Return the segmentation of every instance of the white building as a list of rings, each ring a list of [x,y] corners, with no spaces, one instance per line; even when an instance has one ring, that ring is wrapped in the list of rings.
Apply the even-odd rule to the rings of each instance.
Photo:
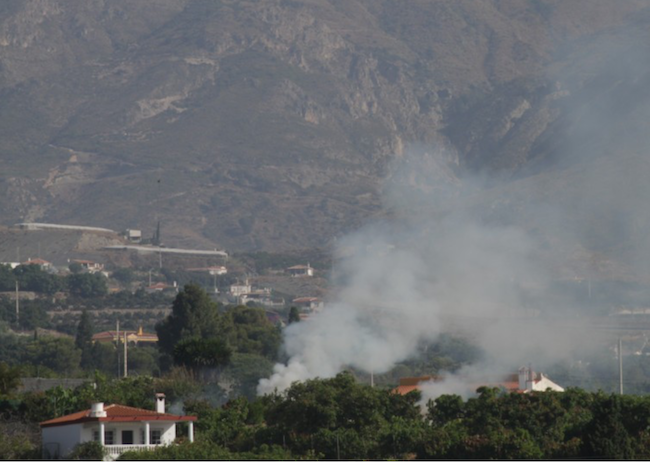
[[[72,262],[78,264],[87,272],[92,274],[103,271],[105,265],[103,264],[88,260],[72,260]]]
[[[518,372],[518,382],[519,386],[518,390],[522,392],[527,393],[534,391],[544,391],[548,390],[560,392],[564,392],[564,389],[560,386],[552,381],[542,373],[536,373],[529,367],[521,367]]]
[[[212,276],[224,275],[228,273],[227,267],[223,266],[209,266],[211,267],[193,268],[185,269],[190,272],[206,272]]]
[[[105,460],[114,460],[126,451],[151,449],[172,444],[176,437],[176,423],[181,422],[188,422],[188,436],[191,443],[193,439],[193,423],[198,418],[194,416],[179,416],[165,413],[165,394],[156,394],[156,411],[147,410],[114,404],[104,407],[104,403],[94,403],[90,409],[46,421],[41,423],[43,450],[43,458],[48,459],[56,459],[65,458],[78,444],[91,441],[97,441],[105,447],[106,453]]]
[[[246,295],[252,293],[252,287],[249,283],[247,278],[243,284],[234,284],[230,286],[230,295],[234,297],[241,297],[242,295]]]
[[[322,300],[316,297],[301,297],[292,300],[292,304],[299,308],[302,312],[307,313],[312,313],[322,311],[324,304]]]
[[[286,271],[288,273],[293,277],[314,277],[314,270],[309,263],[306,265],[298,265],[287,268]]]
[[[142,234],[141,230],[132,229],[128,229],[125,231],[125,235],[128,240],[132,242],[139,243],[142,241]]]

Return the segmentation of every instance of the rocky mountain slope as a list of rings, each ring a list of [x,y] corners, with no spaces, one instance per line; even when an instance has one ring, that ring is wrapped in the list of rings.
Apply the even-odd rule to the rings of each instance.
[[[647,46],[650,1],[642,0],[278,0],[6,0],[0,7],[0,200],[2,225],[25,220],[141,229],[152,234],[160,217],[165,243],[242,250],[322,246],[388,210],[381,206],[384,183],[402,181],[412,188],[424,184],[427,210],[446,211],[446,196],[475,176],[489,183],[468,207],[486,217],[523,222],[532,232],[547,229],[550,219],[531,217],[532,207],[571,207],[559,227],[564,228],[580,216],[604,214],[595,228],[582,224],[579,231],[603,233],[585,251],[620,251],[643,240],[650,222],[645,213],[617,211],[631,198],[636,208],[644,205],[641,176],[648,175],[646,141],[648,68]],[[604,186],[615,185],[626,194],[616,201],[598,202],[577,189],[590,189],[599,179]],[[402,169],[415,156],[425,156],[419,182]]]

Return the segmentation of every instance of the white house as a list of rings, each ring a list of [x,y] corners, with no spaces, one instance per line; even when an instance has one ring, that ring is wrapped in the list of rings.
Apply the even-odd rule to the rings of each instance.
[[[288,273],[293,277],[314,277],[314,270],[309,263],[306,265],[298,265],[287,268],[286,271]]]
[[[230,286],[230,295],[234,297],[238,297],[252,293],[252,287],[249,282],[247,278],[243,284],[234,284]]]
[[[190,268],[185,270],[192,272],[205,272],[209,273],[209,275],[213,276],[224,275],[228,273],[227,267],[223,266],[208,266],[210,267],[194,268]]]
[[[309,313],[319,312],[323,309],[324,305],[323,301],[316,297],[301,297],[292,300],[292,304],[296,306],[304,312]]]
[[[140,243],[142,240],[142,234],[141,230],[131,229],[126,229],[125,234],[126,238],[131,242]]]
[[[562,387],[552,381],[542,373],[536,373],[529,367],[521,367],[518,372],[518,390],[522,392],[527,393],[534,391],[544,391],[548,390],[560,392],[565,391]]]
[[[54,266],[49,262],[43,259],[39,258],[30,258],[25,262],[24,262],[19,265],[36,265],[40,267],[43,271],[51,273],[56,273],[58,272]]]
[[[46,421],[41,423],[43,450],[43,459],[54,459],[65,458],[78,444],[95,440],[105,447],[106,453],[105,460],[113,460],[126,451],[151,449],[172,444],[176,437],[176,423],[181,422],[188,422],[188,439],[193,442],[193,423],[198,418],[194,416],[182,416],[165,413],[165,394],[156,394],[156,411],[147,410],[114,404],[105,407],[103,403],[93,403],[90,409]]]
[[[103,271],[105,265],[103,264],[88,260],[72,260],[72,262],[78,264],[87,272],[92,274]]]

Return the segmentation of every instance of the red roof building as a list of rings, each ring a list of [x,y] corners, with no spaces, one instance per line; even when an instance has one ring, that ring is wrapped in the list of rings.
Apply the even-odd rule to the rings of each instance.
[[[141,326],[138,331],[130,331],[126,330],[117,332],[118,331],[107,331],[98,333],[92,336],[92,341],[102,343],[117,342],[118,338],[123,342],[125,334],[128,342],[137,344],[140,343],[153,343],[158,342],[158,337],[156,334],[144,333]]]
[[[500,388],[508,392],[513,392],[528,393],[534,391],[544,391],[548,389],[560,392],[565,391],[562,387],[553,382],[542,373],[534,372],[530,367],[521,367],[517,373],[510,374],[503,376],[501,380],[491,379],[486,378],[485,381],[467,378],[467,387],[474,391],[482,386],[495,387]],[[428,382],[439,382],[444,381],[444,377],[434,376],[423,376],[419,377],[411,377],[401,378],[399,386],[392,391],[403,395],[415,390],[421,390],[421,384]]]
[[[193,442],[193,422],[197,420],[196,416],[165,414],[165,398],[163,394],[156,394],[156,411],[148,410],[115,404],[104,407],[104,403],[94,403],[90,409],[74,413],[40,423],[42,434],[44,459],[65,458],[77,444],[95,440],[105,447],[107,455],[105,459],[115,459],[125,451],[151,449],[160,446],[172,444],[176,438],[176,423],[181,422],[188,422],[188,439]]]

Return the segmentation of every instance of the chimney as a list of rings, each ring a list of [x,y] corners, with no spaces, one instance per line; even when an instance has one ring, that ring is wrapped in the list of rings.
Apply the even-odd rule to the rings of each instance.
[[[158,413],[165,413],[165,394],[163,393],[156,393],[155,395],[156,411]]]
[[[527,390],[532,391],[534,390],[535,373],[532,369],[532,366],[529,366],[528,371],[528,379],[526,384]]]
[[[102,402],[92,403],[89,415],[90,417],[95,418],[106,417],[107,415],[106,411],[104,409],[104,403]]]
[[[524,391],[527,389],[528,371],[529,370],[525,367],[521,367],[518,372],[518,378],[519,390]]]

